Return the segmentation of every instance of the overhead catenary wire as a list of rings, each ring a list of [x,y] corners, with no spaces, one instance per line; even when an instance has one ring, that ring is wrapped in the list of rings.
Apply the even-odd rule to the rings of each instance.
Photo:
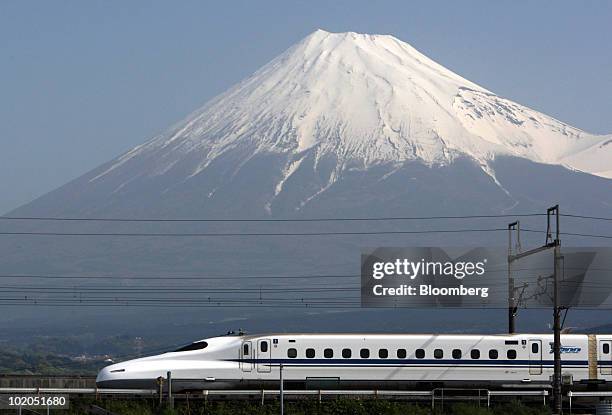
[[[586,215],[570,214],[560,214],[561,217],[566,217],[570,218],[583,219],[593,220],[606,221],[612,221],[612,217],[606,217],[590,216]]]
[[[131,303],[128,301],[107,302],[109,301],[93,302],[85,302],[81,301],[71,302],[47,302],[44,300],[34,300],[36,301],[16,303],[0,301],[0,306],[18,306],[63,307],[101,307],[152,308],[156,309],[163,308],[238,308],[251,309],[255,308],[268,309],[319,309],[323,310],[332,309],[363,309],[359,303],[349,304],[339,304],[335,303],[325,304],[318,304],[293,302],[284,304],[269,304],[265,303],[245,304],[228,304],[215,302],[211,303],[186,303],[182,302],[172,303],[165,303],[153,302],[144,304],[140,303]],[[591,309],[594,307],[604,310],[612,309],[612,305],[592,304],[589,303],[572,306],[572,309]],[[501,304],[498,306],[470,306],[462,305],[461,309],[473,309],[480,310],[485,308],[494,309],[502,309],[506,306]],[[417,308],[422,308],[425,306],[419,305],[412,307],[390,305],[386,306],[379,306],[378,309]],[[548,309],[548,305],[538,305],[530,309]],[[452,306],[439,308],[453,308]]]
[[[324,279],[338,279],[359,278],[361,274],[307,274],[295,275],[287,273],[285,274],[243,274],[221,275],[186,275],[176,274],[158,275],[126,274],[122,275],[116,274],[94,275],[72,275],[28,274],[0,274],[0,279],[64,279],[87,280],[137,280],[152,281],[161,280],[165,281],[170,280],[175,281],[186,280],[190,281],[223,280],[288,280],[297,279],[301,280]],[[534,267],[520,268],[513,268],[514,271],[533,271],[540,270],[544,271],[552,269],[549,267]],[[589,271],[612,271],[612,268],[589,267]],[[507,268],[488,268],[486,272],[507,272]],[[566,266],[564,269],[569,270],[575,269],[580,271],[584,268]]]
[[[491,232],[507,231],[507,229],[501,228],[474,228],[472,229],[440,229],[418,230],[390,231],[357,231],[335,232],[308,232],[298,233],[294,232],[272,233],[80,233],[58,232],[0,232],[0,235],[11,236],[56,236],[79,237],[184,237],[250,237],[255,236],[262,237],[269,236],[273,237],[282,236],[339,236],[362,235],[421,234]],[[604,235],[563,232],[562,235],[583,237],[612,239],[612,235]],[[529,232],[542,234],[547,232],[528,229],[522,229],[523,232]]]
[[[382,231],[348,231],[302,232],[243,232],[221,233],[217,232],[189,233],[138,233],[130,232],[126,233],[114,232],[43,232],[38,232],[34,231],[28,232],[12,232],[6,231],[0,232],[0,235],[11,236],[66,236],[99,237],[109,236],[110,237],[251,237],[255,236],[260,237],[271,236],[269,237],[288,236],[340,236],[363,235],[419,234],[438,233],[461,233],[506,231],[506,228],[470,228],[466,229],[438,229],[416,230]]]
[[[358,222],[381,221],[400,221],[474,219],[547,216],[545,213],[524,213],[520,214],[488,214],[466,215],[443,215],[421,216],[394,216],[372,217],[338,217],[334,218],[330,217],[310,218],[132,218],[122,217],[118,218],[102,217],[74,217],[52,216],[0,216],[0,220],[9,221],[37,221],[60,222],[107,222],[182,223],[229,223],[234,222],[238,223],[311,222],[338,222],[353,221]],[[606,217],[566,213],[559,216],[571,218],[606,221],[612,221],[612,217]]]
[[[146,287],[79,287],[73,288],[69,287],[44,287],[30,286],[26,287],[22,286],[0,286],[0,290],[42,290],[56,292],[93,291],[96,292],[113,292],[117,291],[126,292],[139,292],[143,293],[148,292],[180,292],[190,293],[194,292],[201,293],[234,293],[238,292],[247,293],[270,292],[292,293],[327,292],[350,290],[355,289],[355,287],[315,287],[293,288],[289,287],[285,288],[199,288],[156,287],[154,288]]]
[[[413,220],[472,219],[545,216],[547,214],[539,213],[526,213],[517,215],[505,214],[457,215],[427,216],[400,216],[378,217],[353,217],[323,218],[235,218],[122,218],[111,218],[93,217],[89,218],[79,217],[29,217],[7,216],[0,216],[0,220],[13,221],[48,221],[71,222],[121,222],[180,223],[198,222],[209,223],[227,223],[231,222],[244,223],[255,223],[260,222],[264,223],[285,222],[333,222],[356,221],[392,221]]]
[[[466,233],[507,232],[507,228],[467,228],[465,229],[435,229],[413,230],[383,231],[337,231],[315,232],[245,232],[220,233],[216,232],[190,233],[141,233],[129,232],[125,233],[115,232],[56,232],[34,231],[1,231],[0,235],[5,236],[51,236],[74,237],[150,237],[158,238],[159,237],[290,237],[313,236],[348,236],[371,235],[400,235],[413,234]],[[582,237],[612,239],[612,235],[593,234],[562,232],[560,235]],[[545,234],[546,231],[522,228],[522,232]]]
[[[359,274],[319,275],[311,275],[307,274],[301,275],[258,275],[254,274],[236,275],[202,275],[198,276],[172,275],[161,276],[127,275],[54,275],[28,274],[1,274],[0,278],[5,279],[5,278],[46,279],[77,279],[84,280],[93,279],[124,280],[144,280],[148,281],[155,280],[242,280],[285,279],[321,279],[352,278],[359,277]]]

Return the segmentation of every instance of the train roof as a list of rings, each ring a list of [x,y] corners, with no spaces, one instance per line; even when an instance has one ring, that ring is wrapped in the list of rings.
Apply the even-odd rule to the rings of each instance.
[[[516,333],[512,334],[504,333],[472,334],[450,333],[386,333],[382,332],[376,333],[369,332],[365,333],[345,332],[315,333],[293,332],[264,332],[262,333],[245,334],[238,337],[245,339],[253,339],[267,337],[315,337],[319,338],[334,337],[344,337],[348,338],[363,337],[429,337],[433,336],[442,337],[487,337],[500,338],[533,336],[536,337],[544,337],[553,336],[553,333]],[[588,334],[578,333],[564,333],[563,336],[585,336]]]

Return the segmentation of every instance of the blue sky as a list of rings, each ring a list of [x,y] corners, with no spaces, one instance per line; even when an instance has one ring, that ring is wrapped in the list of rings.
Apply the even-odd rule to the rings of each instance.
[[[422,1],[224,1],[212,2],[130,1],[5,1],[0,2],[0,213],[16,207],[76,177],[151,137],[244,77],[317,28],[325,30],[393,34],[459,74],[495,92],[593,133],[612,133],[612,1],[567,2],[563,1]]]

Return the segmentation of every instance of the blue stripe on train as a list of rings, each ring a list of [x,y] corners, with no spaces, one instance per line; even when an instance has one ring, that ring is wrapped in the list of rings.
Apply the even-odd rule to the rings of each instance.
[[[455,366],[459,365],[468,366],[523,366],[538,365],[538,362],[534,362],[527,360],[481,360],[417,359],[296,359],[298,358],[290,359],[228,359],[228,361],[256,364],[318,365],[319,366],[325,365],[336,366],[383,366],[387,365],[402,366]],[[561,363],[566,366],[583,366],[588,367],[588,361],[584,360],[565,360]],[[542,360],[541,366],[553,366],[554,360]],[[601,365],[612,365],[612,362],[600,362]]]

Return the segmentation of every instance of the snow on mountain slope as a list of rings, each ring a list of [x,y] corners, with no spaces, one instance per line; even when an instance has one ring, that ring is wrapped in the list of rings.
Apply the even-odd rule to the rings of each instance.
[[[100,180],[136,159],[148,161],[146,171],[139,170],[139,174],[153,176],[166,174],[176,165],[189,163],[189,174],[182,180],[187,180],[204,172],[214,160],[227,153],[238,153],[245,164],[257,154],[276,153],[287,155],[286,164],[274,187],[274,196],[281,193],[288,178],[303,168],[313,168],[311,163],[301,163],[309,155],[317,161],[330,155],[337,162],[322,193],[348,169],[366,169],[382,163],[400,164],[405,161],[418,160],[429,166],[447,165],[459,157],[472,158],[486,173],[495,176],[491,162],[499,155],[517,156],[541,163],[555,164],[612,179],[612,136],[591,135],[548,116],[498,96],[450,71],[425,56],[409,45],[391,36],[350,33],[330,33],[318,30],[287,50],[248,78],[214,99],[165,133],[128,152],[91,180]],[[132,179],[125,176],[122,186]]]
[[[612,162],[611,158],[612,150],[612,134],[581,151],[568,155],[560,160],[562,165],[565,165],[580,171],[587,172],[603,177],[612,178]]]

